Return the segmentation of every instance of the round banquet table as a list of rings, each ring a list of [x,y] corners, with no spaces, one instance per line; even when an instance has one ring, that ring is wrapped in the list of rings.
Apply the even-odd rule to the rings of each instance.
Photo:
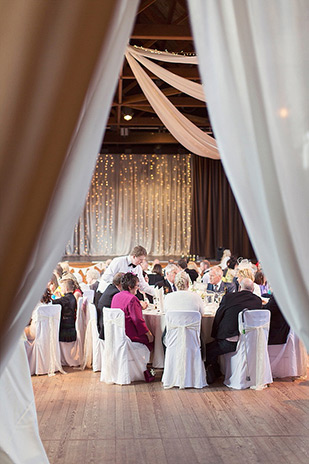
[[[162,335],[166,325],[165,320],[165,315],[158,310],[154,309],[151,304],[149,309],[143,310],[143,315],[147,326],[154,336],[154,350],[151,356],[151,360],[153,368],[164,368],[164,353],[162,341]],[[213,340],[211,333],[214,316],[217,309],[218,305],[206,305],[204,313],[201,322],[201,345],[202,359],[205,360],[205,345]]]

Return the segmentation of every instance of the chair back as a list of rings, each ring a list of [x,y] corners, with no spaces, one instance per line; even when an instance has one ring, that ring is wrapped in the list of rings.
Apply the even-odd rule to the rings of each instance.
[[[59,335],[59,329],[61,313],[61,305],[56,305],[50,304],[39,306],[36,311],[36,337],[34,341],[34,348],[31,355],[32,359],[29,359],[31,374],[43,374],[54,375],[55,371],[63,371],[60,360]]]
[[[164,370],[162,381],[165,388],[171,388],[175,386],[182,388],[190,387],[201,388],[206,385],[205,367],[202,361],[200,349],[200,338],[201,314],[196,311],[173,311],[169,310],[166,315],[166,321],[167,331],[165,339],[166,351]]]
[[[132,382],[129,377],[127,352],[126,351],[127,337],[125,333],[125,316],[123,310],[116,308],[109,308],[103,307],[103,319],[105,340],[104,347],[104,354],[102,362],[102,366],[105,370],[101,369],[101,380],[107,383],[119,383],[123,384]]]
[[[85,299],[87,298],[89,303],[93,303],[94,299],[94,292],[95,294],[94,290],[90,289],[88,289],[83,292],[83,298]]]
[[[93,304],[89,304],[88,309],[88,321],[85,334],[84,349],[84,360],[82,365],[82,369],[85,369],[85,367],[92,368],[94,372],[101,370],[101,363],[100,342],[104,343],[103,340],[100,340],[97,325],[97,313],[96,308]]]
[[[249,310],[245,309],[238,314],[238,323],[240,335],[236,351],[225,355],[226,370],[224,383],[232,388],[241,389],[250,387],[258,390],[264,388],[265,385],[271,383],[272,379],[269,359],[267,347],[270,319],[270,311],[266,310]]]

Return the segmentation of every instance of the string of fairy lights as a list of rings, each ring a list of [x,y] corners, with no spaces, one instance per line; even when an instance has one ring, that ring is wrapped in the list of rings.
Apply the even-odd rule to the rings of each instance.
[[[159,55],[168,54],[176,56],[190,56],[195,57],[197,56],[195,52],[186,52],[182,50],[183,51],[178,52],[170,51],[166,49],[163,52],[163,50],[144,48],[146,47],[135,45],[133,45],[133,48],[146,52]]]
[[[104,255],[119,255],[123,253],[128,253],[133,246],[139,243],[144,245],[152,255],[187,255],[189,250],[191,231],[191,156],[187,154],[164,155],[160,154],[143,155],[125,154],[116,155],[108,154],[101,154],[98,158],[91,185],[82,215],[75,227],[72,239],[67,247],[68,254],[97,256]]]

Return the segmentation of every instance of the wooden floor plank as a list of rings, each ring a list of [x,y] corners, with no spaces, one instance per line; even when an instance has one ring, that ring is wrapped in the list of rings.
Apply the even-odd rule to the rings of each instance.
[[[88,464],[100,462],[109,463],[135,463],[139,461],[166,464],[203,463],[212,464],[243,464],[252,463],[267,464],[274,462],[300,464],[309,462],[309,381],[299,380],[295,381],[277,380],[268,388],[262,391],[247,390],[239,391],[231,390],[221,384],[199,390],[192,389],[182,390],[176,389],[164,390],[158,376],[154,383],[138,382],[127,386],[107,385],[99,381],[100,373],[68,369],[68,375],[57,374],[53,377],[44,376],[32,377],[37,408],[40,434],[51,464]]]

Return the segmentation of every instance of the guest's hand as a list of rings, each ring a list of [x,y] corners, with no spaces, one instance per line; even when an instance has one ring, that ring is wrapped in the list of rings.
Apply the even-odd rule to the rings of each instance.
[[[154,338],[151,332],[149,330],[146,334],[146,336],[147,336],[150,343],[154,341]]]
[[[143,311],[144,310],[148,307],[148,302],[142,300],[141,302],[140,300],[140,303],[142,307]]]

